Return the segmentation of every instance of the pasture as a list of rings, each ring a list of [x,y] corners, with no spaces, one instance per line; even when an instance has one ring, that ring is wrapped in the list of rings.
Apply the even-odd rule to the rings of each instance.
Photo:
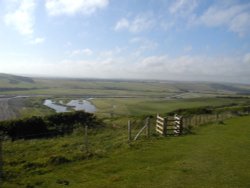
[[[142,135],[138,141],[128,144],[127,137],[127,121],[132,120],[132,135],[136,134],[143,124],[146,116],[154,116],[158,113],[164,116],[168,113],[180,109],[190,109],[209,106],[216,107],[220,110],[240,109],[244,106],[249,106],[250,102],[249,93],[250,85],[222,83],[224,84],[193,82],[149,81],[107,80],[52,79],[46,78],[35,78],[31,79],[0,74],[0,107],[1,119],[7,119],[19,117],[43,116],[55,113],[54,111],[43,105],[44,100],[49,98],[58,101],[62,100],[66,102],[72,99],[81,99],[94,98],[89,101],[97,107],[95,115],[105,123],[104,127],[96,129],[89,129],[88,136],[88,150],[84,141],[84,129],[79,127],[71,134],[54,138],[11,141],[7,140],[2,143],[3,149],[2,155],[4,163],[3,169],[4,175],[3,187],[60,187],[64,186],[75,187],[249,187],[250,170],[249,151],[250,138],[248,134],[250,130],[250,120],[249,116],[236,117],[219,123],[212,123],[192,129],[191,134],[179,137],[161,137],[154,132],[154,120],[151,121],[151,136],[148,140]],[[14,98],[23,95],[28,97],[22,98]]]
[[[185,187],[250,187],[249,181],[250,173],[249,169],[250,161],[249,157],[250,153],[249,147],[250,139],[248,134],[250,130],[250,116],[234,118],[226,121],[222,124],[211,124],[199,127],[194,129],[192,134],[180,137],[159,137],[155,135],[149,139],[141,139],[137,142],[128,145],[126,141],[126,130],[122,128],[111,128],[99,130],[91,130],[89,139],[90,147],[88,152],[84,151],[83,136],[81,131],[69,136],[50,139],[45,139],[25,141],[7,142],[4,143],[4,169],[7,174],[7,178],[2,187],[25,187],[29,186],[38,187],[60,187],[66,183],[71,187]]]

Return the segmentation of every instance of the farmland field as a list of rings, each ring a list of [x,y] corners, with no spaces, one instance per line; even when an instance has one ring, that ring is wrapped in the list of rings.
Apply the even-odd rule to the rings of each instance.
[[[91,102],[98,108],[96,114],[100,116],[121,115],[126,116],[154,114],[157,113],[165,113],[180,108],[189,108],[201,106],[213,105],[218,106],[233,103],[242,103],[248,101],[248,94],[250,91],[250,86],[241,84],[221,84],[201,82],[179,82],[165,81],[107,80],[92,80],[70,79],[26,78],[9,75],[2,75],[0,78],[0,97],[0,108],[2,116],[7,116],[0,119],[3,119],[20,116],[39,115],[51,113],[52,111],[42,105],[44,100],[48,98],[59,98],[63,100],[94,98]],[[10,99],[7,103],[5,98],[11,98],[14,96],[28,96],[28,98]]]
[[[84,140],[84,131],[82,127],[75,129],[72,134],[50,138],[11,141],[7,139],[2,144],[3,171],[4,175],[3,187],[60,187],[66,185],[70,187],[249,187],[250,172],[249,149],[250,140],[248,136],[250,120],[249,116],[236,117],[222,122],[218,122],[192,129],[191,134],[179,137],[161,137],[154,132],[154,119],[151,123],[151,136],[148,140],[143,134],[138,141],[127,144],[127,121],[132,120],[132,133],[134,137],[144,123],[144,119],[148,116],[155,117],[156,113],[163,115],[178,109],[193,109],[201,107],[211,107],[223,110],[238,109],[245,107],[249,108],[250,102],[249,94],[250,86],[239,84],[223,84],[191,82],[104,80],[91,80],[30,78],[22,78],[9,75],[5,75],[0,78],[0,120],[19,118],[25,118],[33,116],[43,116],[55,114],[53,110],[43,105],[45,99],[52,99],[58,103],[61,101],[66,103],[73,99],[88,99],[97,109],[95,114],[106,126],[96,129],[90,128],[88,132],[88,149]]]

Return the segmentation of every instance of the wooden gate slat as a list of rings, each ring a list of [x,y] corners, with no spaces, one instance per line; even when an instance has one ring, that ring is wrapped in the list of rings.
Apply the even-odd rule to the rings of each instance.
[[[163,135],[178,135],[182,134],[182,117],[177,115],[170,117],[163,118],[157,114],[156,119],[156,132],[157,132]]]

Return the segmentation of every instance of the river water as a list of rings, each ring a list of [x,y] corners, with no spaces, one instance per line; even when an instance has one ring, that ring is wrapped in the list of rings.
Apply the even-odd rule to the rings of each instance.
[[[86,100],[72,100],[66,104],[63,104],[62,100],[61,102],[60,100],[59,104],[54,101],[50,100],[51,99],[46,99],[43,104],[48,107],[55,110],[57,112],[68,112],[70,107],[77,111],[80,110],[84,110],[86,112],[92,113],[96,111],[96,107],[88,101]]]

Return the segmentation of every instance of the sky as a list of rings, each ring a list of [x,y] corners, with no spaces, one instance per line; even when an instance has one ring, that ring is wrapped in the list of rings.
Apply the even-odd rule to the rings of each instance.
[[[186,81],[208,81],[229,82],[250,83],[250,0],[244,0],[119,0],[0,0],[0,72],[22,75],[31,75],[55,77],[90,78],[175,80]]]

